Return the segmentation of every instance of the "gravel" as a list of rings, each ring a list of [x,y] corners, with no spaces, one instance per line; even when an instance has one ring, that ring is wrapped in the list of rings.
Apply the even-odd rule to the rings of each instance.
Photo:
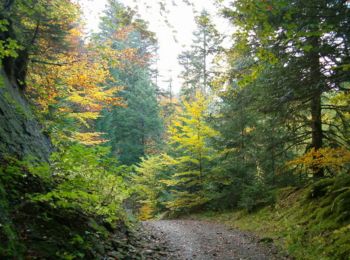
[[[151,221],[143,222],[143,227],[152,244],[162,245],[156,254],[151,253],[154,249],[144,253],[151,255],[147,259],[172,259],[181,260],[198,259],[205,260],[218,259],[222,260],[229,259],[247,259],[258,260],[289,259],[285,256],[280,255],[272,243],[266,243],[251,234],[236,230],[231,230],[224,226],[210,222],[205,221],[183,220],[163,220],[159,221]]]

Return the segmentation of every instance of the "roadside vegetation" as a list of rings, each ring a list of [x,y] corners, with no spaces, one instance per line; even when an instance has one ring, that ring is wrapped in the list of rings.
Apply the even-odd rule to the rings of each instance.
[[[181,90],[174,94],[170,79],[169,89],[159,88],[157,63],[158,37],[136,13],[118,0],[109,0],[100,22],[99,31],[85,36],[80,4],[72,0],[10,0],[0,2],[0,259],[101,259],[106,256],[116,259],[131,257],[142,260],[144,249],[140,242],[145,235],[137,229],[138,221],[162,217],[175,218],[198,213],[194,217],[215,220],[237,228],[256,232],[267,242],[274,242],[296,259],[349,259],[350,252],[350,3],[344,0],[257,0],[216,1],[219,13],[234,31],[233,35],[224,35],[218,31],[211,13],[206,10],[194,13],[196,28],[193,33],[192,43],[179,55]],[[161,0],[160,11],[163,15],[171,11],[173,1]]]

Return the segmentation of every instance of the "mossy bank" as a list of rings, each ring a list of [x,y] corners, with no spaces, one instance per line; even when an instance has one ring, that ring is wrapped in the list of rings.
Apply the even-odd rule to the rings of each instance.
[[[202,219],[212,220],[223,223],[233,228],[250,231],[257,234],[262,241],[273,242],[283,251],[287,252],[292,258],[305,260],[324,259],[334,260],[349,259],[350,255],[350,175],[341,175],[339,176],[318,181],[304,188],[285,188],[277,191],[277,201],[275,205],[262,208],[252,213],[241,210],[222,212],[209,212],[193,215],[191,217]]]

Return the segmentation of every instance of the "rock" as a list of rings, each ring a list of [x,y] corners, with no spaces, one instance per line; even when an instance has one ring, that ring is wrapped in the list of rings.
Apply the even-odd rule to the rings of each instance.
[[[148,249],[143,252],[146,254],[153,254],[154,251],[150,249]]]
[[[28,103],[17,86],[9,82],[3,70],[0,70],[0,159],[4,153],[17,156],[22,159],[27,156],[33,156],[42,161],[48,161],[52,148],[49,138],[42,133],[42,129],[31,110]]]

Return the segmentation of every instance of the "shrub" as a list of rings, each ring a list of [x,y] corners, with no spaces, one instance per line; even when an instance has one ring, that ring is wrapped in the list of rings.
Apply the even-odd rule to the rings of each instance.
[[[260,180],[256,180],[256,181],[251,184],[252,185],[247,185],[243,190],[240,201],[239,202],[239,206],[245,209],[249,212],[252,212],[264,206],[272,204],[275,202],[275,195],[273,191],[266,185]]]
[[[67,148],[63,151],[54,153],[51,158],[51,167],[44,167],[40,165],[31,168],[32,173],[38,175],[42,178],[46,179],[51,175],[51,180],[55,185],[52,190],[44,194],[35,194],[32,198],[33,201],[44,201],[49,203],[53,207],[69,209],[77,209],[88,214],[95,214],[102,217],[110,222],[120,219],[124,216],[124,211],[122,207],[123,202],[129,195],[129,191],[124,177],[126,172],[128,172],[128,168],[118,165],[117,161],[108,157],[109,152],[108,148],[99,146],[95,147],[88,147],[81,145],[74,145]]]

